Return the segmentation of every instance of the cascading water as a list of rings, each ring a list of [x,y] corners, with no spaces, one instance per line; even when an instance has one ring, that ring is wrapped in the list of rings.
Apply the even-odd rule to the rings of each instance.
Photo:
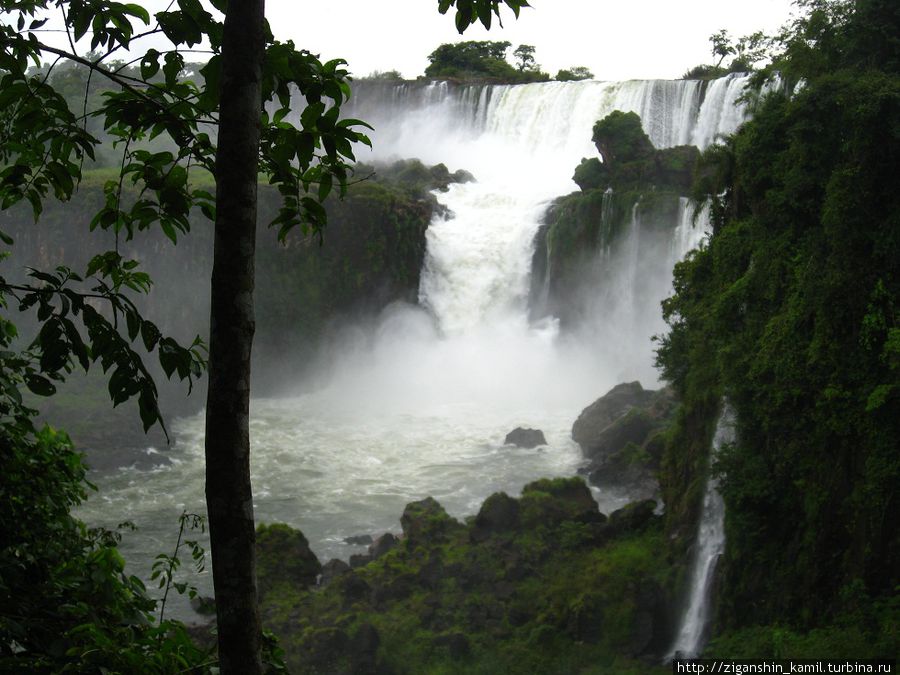
[[[725,549],[725,534],[724,523],[725,509],[723,500],[718,490],[718,481],[711,475],[707,480],[698,529],[695,552],[692,559],[687,602],[677,635],[667,655],[667,660],[675,657],[692,658],[700,654],[707,638],[711,614],[712,592],[717,564]],[[726,404],[716,426],[710,457],[714,458],[722,446],[735,442],[734,415]]]
[[[452,87],[446,84],[357,87],[355,108],[347,112],[374,124],[375,160],[412,157],[470,171],[477,182],[453,185],[438,197],[452,215],[438,218],[429,227],[419,306],[389,307],[376,327],[350,328],[334,341],[326,384],[313,393],[252,403],[252,467],[258,521],[284,521],[303,530],[319,558],[346,557],[355,551],[342,542],[346,536],[395,529],[405,503],[431,494],[455,516],[471,515],[494,490],[517,494],[524,483],[542,476],[572,475],[582,459],[570,437],[571,424],[582,408],[624,378],[655,385],[650,335],[663,329],[657,305],[670,291],[672,263],[697,242],[703,228],[690,228],[686,201],[673,239],[650,249],[640,222],[632,222],[631,257],[617,263],[616,296],[600,293],[594,307],[599,317],[618,312],[625,318],[607,343],[559,335],[552,320],[533,327],[528,320],[528,288],[534,237],[549,201],[576,189],[569,177],[582,157],[597,155],[590,139],[593,124],[613,110],[638,111],[651,140],[660,148],[694,141],[705,146],[717,133],[730,132],[742,116],[708,108],[733,108],[741,79],[713,82],[704,100],[702,83],[689,81],[548,83],[516,86]],[[91,524],[112,525],[126,517],[140,525],[143,539],[131,539],[129,556],[147,560],[168,547],[180,509],[203,512],[203,414],[173,423],[175,444],[165,455],[170,462],[146,473],[131,468],[97,478],[102,490],[80,513]],[[504,434],[519,424],[542,428],[549,442],[545,449],[525,450],[502,446]],[[659,273],[635,273],[651,259]]]

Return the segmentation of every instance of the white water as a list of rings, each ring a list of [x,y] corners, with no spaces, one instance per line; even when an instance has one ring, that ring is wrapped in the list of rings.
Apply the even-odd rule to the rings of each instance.
[[[707,480],[698,529],[695,552],[692,561],[688,600],[677,635],[667,657],[668,660],[679,654],[682,658],[694,658],[700,654],[707,638],[711,614],[712,591],[718,560],[725,550],[724,503],[718,489],[718,480],[711,475]],[[726,405],[717,423],[712,445],[710,460],[712,460],[723,446],[734,442],[735,436],[733,412]]]
[[[531,327],[526,306],[533,241],[542,212],[551,199],[577,189],[569,178],[581,158],[598,154],[590,141],[592,125],[614,109],[637,111],[655,145],[662,147],[693,141],[704,146],[719,133],[732,131],[743,114],[727,112],[742,85],[736,77],[714,83],[702,106],[698,82],[552,83],[449,91],[446,85],[391,90],[390,96],[366,102],[364,89],[354,115],[374,123],[375,158],[410,157],[472,171],[478,182],[456,185],[437,197],[453,214],[431,224],[419,306],[390,307],[376,326],[349,327],[334,340],[320,388],[291,398],[253,401],[251,435],[256,517],[262,522],[283,521],[303,530],[319,558],[347,557],[358,550],[341,542],[345,536],[398,529],[398,519],[406,502],[432,495],[458,518],[475,512],[483,499],[498,489],[517,495],[523,484],[539,477],[573,474],[582,460],[568,433],[580,410],[621,380],[641,379],[646,386],[656,385],[650,336],[663,330],[658,302],[670,292],[671,264],[699,242],[704,230],[690,225],[686,202],[675,235],[661,243],[645,234],[646,225],[635,219],[619,250],[607,251],[597,263],[610,265],[614,282],[597,291],[589,326],[575,336],[561,337],[553,320]],[[142,529],[125,550],[134,559],[148,560],[171,547],[180,509],[203,513],[203,414],[175,421],[175,445],[163,453],[174,463],[146,473],[131,468],[96,478],[102,489],[80,512],[90,524],[112,525],[128,517]],[[503,435],[519,424],[544,430],[548,447],[526,451],[502,446]],[[626,496],[598,495],[604,511],[621,505]]]

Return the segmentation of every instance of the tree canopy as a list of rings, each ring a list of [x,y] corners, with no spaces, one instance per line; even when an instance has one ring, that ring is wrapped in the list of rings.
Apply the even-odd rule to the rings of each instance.
[[[507,61],[507,53],[512,45],[507,41],[461,41],[463,42],[442,44],[428,56],[430,64],[424,72],[427,77],[466,80],[476,80],[506,83],[516,83],[548,80],[549,76],[541,71],[534,59],[534,47],[529,45],[520,45],[513,51],[519,66],[514,66]]]

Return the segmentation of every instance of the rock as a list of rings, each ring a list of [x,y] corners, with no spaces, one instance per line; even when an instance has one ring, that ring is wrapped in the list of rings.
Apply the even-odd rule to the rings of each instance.
[[[382,556],[394,548],[399,543],[399,539],[394,535],[389,532],[383,534],[373,541],[368,549],[368,554],[372,559],[376,559]]]
[[[581,446],[584,454],[591,462],[578,472],[588,475],[590,482],[598,487],[624,489],[635,499],[656,498],[660,492],[656,475],[666,443],[664,429],[671,419],[677,403],[672,388],[655,391],[645,390],[636,382],[619,385],[584,410],[573,426],[573,437]]]
[[[493,494],[486,499],[475,519],[470,532],[470,539],[474,542],[484,541],[494,535],[514,530],[519,526],[519,502],[505,493],[500,492]]]
[[[514,445],[518,447],[529,449],[543,445],[547,445],[545,437],[541,430],[518,427],[507,434],[504,440],[504,444],[509,445]]]
[[[601,444],[602,434],[613,423],[635,407],[651,405],[656,392],[644,390],[640,383],[636,382],[619,384],[582,411],[572,428],[572,437],[581,447],[586,456],[591,457],[596,454],[595,448]]]
[[[202,616],[211,616],[216,614],[216,610],[215,599],[212,597],[199,595],[190,599],[190,606],[196,613]]]
[[[655,472],[659,465],[660,454],[653,454],[663,447],[656,440],[663,434],[657,434],[642,447],[630,442],[623,448],[606,459],[593,462],[587,470],[589,482],[602,489],[625,489],[634,500],[651,499],[658,496],[659,487]]]
[[[463,527],[459,522],[449,516],[441,505],[431,497],[426,497],[425,499],[407,504],[400,520],[404,536],[413,545],[423,543],[427,540],[435,540],[441,538],[454,529],[459,529]]]
[[[326,585],[336,578],[351,570],[350,565],[339,559],[332,559],[322,566],[318,582],[322,586]]]
[[[373,543],[373,539],[371,535],[367,534],[357,535],[347,537],[343,540],[345,544],[354,545],[363,545],[367,546]]]
[[[263,596],[277,584],[284,582],[304,588],[314,586],[322,568],[314,553],[310,550],[308,542],[301,532],[284,524],[261,525],[257,529],[257,570],[259,594]]]
[[[475,177],[468,171],[463,169],[459,169],[451,174],[452,182],[461,183],[475,182]]]
[[[592,445],[586,448],[582,446],[587,457],[596,460],[603,460],[624,448],[627,444],[632,443],[639,447],[644,443],[651,431],[655,429],[656,423],[644,409],[635,407],[614,421],[592,439]]]
[[[566,520],[576,520],[580,522],[602,522],[603,516],[588,487],[580,477],[569,478],[543,479],[530,483],[524,487],[519,502],[521,520],[527,527],[552,526]]]

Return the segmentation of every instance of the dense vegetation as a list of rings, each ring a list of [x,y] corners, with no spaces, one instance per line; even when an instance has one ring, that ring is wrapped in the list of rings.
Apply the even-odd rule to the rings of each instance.
[[[896,654],[900,542],[897,489],[900,484],[900,312],[900,200],[895,185],[900,156],[900,5],[886,0],[805,3],[810,11],[784,38],[784,52],[775,64],[787,86],[762,102],[751,120],[723,146],[706,152],[698,171],[697,194],[713,203],[714,233],[707,246],[676,267],[674,296],[663,305],[671,330],[658,349],[659,363],[685,402],[663,476],[670,517],[692,514],[698,493],[685,489],[702,471],[704,461],[691,437],[710,425],[718,397],[725,396],[737,413],[739,441],[717,459],[727,511],[728,544],[719,601],[719,626],[726,632],[715,652],[758,656],[820,653]]]
[[[425,71],[426,77],[469,81],[473,80],[495,83],[520,83],[545,81],[550,79],[548,74],[540,71],[540,66],[534,61],[534,47],[529,45],[519,45],[514,52],[517,62],[516,66],[509,63],[506,56],[511,44],[507,41],[462,41],[464,42],[442,44],[428,56],[429,64]]]
[[[260,537],[261,544],[274,543],[260,560],[266,567],[262,600],[264,621],[280,638],[288,665],[298,673],[512,673],[629,673],[668,672],[639,660],[638,655],[665,647],[657,643],[672,611],[672,599],[664,589],[671,585],[661,518],[653,515],[654,502],[642,502],[604,517],[581,479],[540,480],[525,486],[519,500],[500,492],[486,499],[478,514],[464,524],[451,518],[432,498],[409,504],[400,518],[404,537],[398,542],[390,534],[373,544],[374,560],[353,569],[333,561],[323,569],[304,551],[305,540],[282,525]],[[311,591],[305,589],[320,571],[324,573],[328,585]],[[284,553],[292,548],[302,564],[287,568]]]

